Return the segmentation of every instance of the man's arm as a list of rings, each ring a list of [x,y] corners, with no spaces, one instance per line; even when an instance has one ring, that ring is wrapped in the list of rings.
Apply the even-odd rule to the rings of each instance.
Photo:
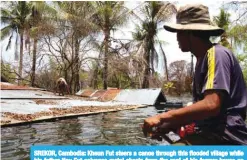
[[[176,125],[176,124],[181,125],[189,123],[196,120],[201,120],[206,119],[213,116],[216,116],[220,111],[222,93],[218,91],[215,91],[211,90],[209,91],[205,91],[205,96],[203,100],[199,101],[196,103],[186,107],[181,108],[176,110],[172,110],[168,112],[165,112],[170,115],[169,116],[172,122]],[[160,115],[161,121],[161,122],[166,120],[167,115],[166,117],[165,113],[163,113]]]
[[[181,126],[192,122],[196,120],[201,120],[206,119],[210,117],[215,116],[220,113],[221,102],[223,98],[223,93],[220,91],[211,90],[207,90],[204,94],[205,96],[203,100],[199,101],[196,103],[189,106],[174,110],[173,110],[159,114],[149,118],[145,119],[143,129],[144,134],[147,135],[147,132],[152,132],[152,128],[155,127],[160,127],[161,131],[166,132],[167,132],[172,129],[175,129]]]

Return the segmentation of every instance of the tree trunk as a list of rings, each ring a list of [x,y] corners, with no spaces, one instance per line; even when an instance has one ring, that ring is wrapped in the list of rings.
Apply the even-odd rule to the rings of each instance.
[[[108,85],[107,83],[108,75],[108,49],[110,32],[108,29],[105,29],[104,33],[105,35],[104,44],[105,42],[105,49],[104,60],[103,64],[104,64],[103,81],[103,88],[106,89],[107,89]]]
[[[166,55],[161,44],[162,43],[159,43],[161,51],[163,55],[164,61],[165,70],[166,74],[165,72],[166,76],[166,81],[169,81],[169,76],[168,67]]]
[[[149,88],[149,84],[150,70],[150,55],[148,51],[148,43],[146,38],[145,42],[146,42],[144,51],[145,53],[144,52],[145,56],[144,54],[145,64],[144,75],[143,79],[142,88]]]
[[[142,88],[149,88],[149,77],[150,73],[149,68],[148,66],[145,66],[144,76],[142,86]]]
[[[150,70],[152,71],[150,75],[150,76],[154,77],[155,70],[154,69],[154,48],[152,48],[150,54],[151,52],[152,58],[150,55],[149,57],[149,62],[151,63]]]
[[[34,38],[33,51],[33,60],[32,65],[31,80],[31,86],[35,86],[35,79],[36,65],[37,51],[37,42],[38,42],[37,38]]]
[[[76,35],[75,42],[75,68],[74,83],[74,92],[76,92],[80,90],[80,84],[79,80],[80,82],[79,78],[80,79],[79,75],[80,69],[79,53],[79,46],[80,48],[79,43],[79,41],[77,36]]]
[[[22,77],[23,63],[23,34],[24,34],[22,30],[20,33],[20,55],[19,68],[18,75],[19,73],[18,81],[18,85],[20,85],[22,81]]]
[[[91,85],[93,88],[94,89],[98,89],[98,72],[99,64],[97,60],[96,65],[96,67],[93,72],[93,76],[91,80]]]
[[[166,55],[164,53],[164,62],[166,75],[166,80],[169,81],[169,79],[168,68]]]

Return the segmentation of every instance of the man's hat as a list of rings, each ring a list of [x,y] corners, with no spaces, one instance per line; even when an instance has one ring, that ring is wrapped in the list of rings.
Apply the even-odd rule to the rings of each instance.
[[[183,30],[200,31],[204,31],[208,33],[211,36],[217,36],[221,35],[224,31],[223,29],[218,27],[219,26],[214,26],[210,20],[209,12],[208,11],[208,7],[205,6],[200,4],[195,4],[197,5],[187,5],[183,7],[181,7],[177,13],[177,14],[176,18],[177,22],[176,24],[165,24],[164,27],[167,31],[174,32],[180,31]]]

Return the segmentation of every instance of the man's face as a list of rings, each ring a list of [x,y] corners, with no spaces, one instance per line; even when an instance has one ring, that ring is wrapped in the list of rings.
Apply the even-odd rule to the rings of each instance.
[[[182,51],[183,52],[189,52],[191,48],[190,43],[191,43],[190,40],[189,36],[190,36],[188,32],[186,31],[178,31],[177,34],[177,39],[179,47]]]

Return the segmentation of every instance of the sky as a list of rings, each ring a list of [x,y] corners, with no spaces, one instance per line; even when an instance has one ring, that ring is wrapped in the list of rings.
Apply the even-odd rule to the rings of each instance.
[[[182,52],[181,51],[178,46],[175,33],[171,33],[162,29],[161,30],[158,35],[159,39],[164,41],[167,43],[163,48],[166,54],[168,63],[169,64],[172,62],[180,60],[185,60],[189,62],[191,61],[191,54]],[[191,4],[200,3],[205,5],[209,7],[209,12],[212,20],[212,17],[218,15],[220,11],[219,8],[220,8],[222,4],[229,2],[230,1],[226,1],[220,0],[222,1],[208,0],[179,0],[176,6],[179,8],[179,7],[187,4]],[[1,58],[13,64],[18,64],[14,59],[14,48],[13,46],[11,50],[7,52],[6,53],[5,49],[7,42],[7,40],[3,41],[1,41]],[[134,24],[130,22],[128,26],[120,29],[120,31],[114,33],[114,37],[119,38],[130,39],[132,38],[131,33],[134,29]],[[145,1],[126,1],[126,6],[131,9],[135,9],[138,6],[144,2]],[[163,61],[162,63],[163,57],[162,59],[160,58],[157,70],[159,72],[162,74],[163,70]],[[235,13],[231,13],[231,18],[235,17]],[[175,15],[174,17],[171,21],[171,22],[175,22]],[[2,24],[1,27],[2,29]]]
[[[172,33],[165,30],[166,29],[161,29],[159,33],[158,34],[158,38],[163,41],[167,43],[163,48],[166,54],[168,64],[172,63],[172,62],[181,60],[185,60],[188,62],[192,61],[191,60],[191,53],[189,52],[181,52],[181,51],[178,45],[176,37],[176,33]],[[179,0],[176,6],[178,7],[178,8],[187,4],[196,4],[200,3],[204,5],[208,6],[211,20],[213,16],[217,16],[220,12],[219,7],[220,9],[221,5],[229,1],[220,0],[222,1],[204,0]],[[125,35],[119,34],[115,34],[115,36],[123,37],[123,35],[126,39],[131,38],[131,31],[133,31],[134,26],[130,24],[129,26],[122,29],[121,30],[124,34]],[[138,1],[132,2],[134,1],[128,1],[130,2],[126,2],[126,6],[131,9],[135,9],[141,3],[143,3],[143,1]],[[160,57],[157,70],[161,75],[165,75],[163,70],[164,66],[162,57],[161,59]],[[175,16],[171,19],[171,23],[175,22],[176,21]],[[196,61],[195,57],[194,59],[194,63]],[[235,17],[231,15],[233,19]]]

